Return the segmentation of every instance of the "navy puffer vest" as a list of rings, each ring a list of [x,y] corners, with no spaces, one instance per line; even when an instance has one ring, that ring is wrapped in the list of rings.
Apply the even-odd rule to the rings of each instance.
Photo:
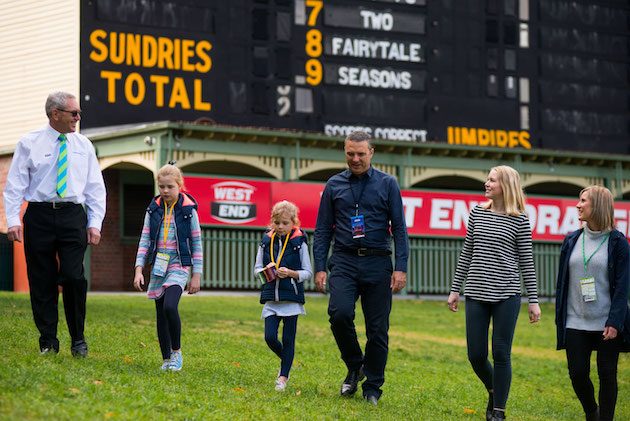
[[[289,278],[285,278],[263,284],[259,303],[263,304],[268,301],[289,301],[301,303],[305,303],[304,290],[303,282],[298,282],[298,279]],[[296,271],[302,269],[301,265],[300,254],[302,247],[307,247],[307,237],[299,228],[295,228],[291,231],[287,246],[281,261],[278,267],[286,267]],[[270,248],[271,244],[271,231],[264,234],[260,245],[263,252],[263,267],[271,262]],[[277,238],[274,247],[274,253],[277,257],[278,252]]]
[[[174,207],[173,213],[176,228],[177,250],[180,261],[183,266],[192,266],[192,253],[191,246],[192,242],[191,233],[191,226],[192,210],[198,207],[195,199],[187,193],[180,193],[178,200]],[[147,209],[150,219],[150,244],[148,252],[151,259],[151,263],[154,263],[157,253],[158,235],[163,224],[164,220],[164,203],[159,195],[152,200]]]

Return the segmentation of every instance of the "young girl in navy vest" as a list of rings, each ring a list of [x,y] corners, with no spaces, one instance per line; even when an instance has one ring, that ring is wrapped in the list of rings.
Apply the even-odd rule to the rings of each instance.
[[[298,315],[305,314],[304,305],[305,300],[303,282],[312,277],[312,270],[308,251],[306,235],[299,229],[298,209],[296,205],[287,201],[280,201],[272,207],[270,229],[265,233],[258,249],[254,271],[258,275],[260,271],[271,263],[275,264],[275,270],[266,273],[275,272],[275,279],[271,279],[263,284],[260,300],[263,305],[262,316],[265,322],[265,340],[270,349],[281,359],[281,366],[275,384],[275,390],[284,391],[289,378],[289,373],[294,359],[295,341]],[[278,341],[278,332],[280,321],[283,321],[282,342]]]
[[[167,164],[158,171],[157,181],[160,194],[153,199],[147,209],[136,258],[134,284],[135,289],[141,290],[145,282],[142,270],[148,260],[152,267],[147,293],[149,299],[155,299],[158,338],[163,359],[161,370],[181,371],[183,361],[180,344],[181,324],[178,309],[179,300],[188,283],[188,293],[193,294],[199,291],[203,262],[200,225],[197,213],[197,203],[193,197],[180,191],[183,186],[183,177],[181,171],[173,165]],[[192,276],[189,284],[188,282],[191,268]]]

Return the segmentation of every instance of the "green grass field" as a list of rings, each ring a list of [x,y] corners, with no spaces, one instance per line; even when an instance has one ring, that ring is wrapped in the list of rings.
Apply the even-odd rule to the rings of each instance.
[[[260,317],[261,306],[255,296],[185,296],[180,305],[183,329],[184,370],[179,373],[163,373],[159,371],[161,360],[155,331],[153,302],[140,295],[89,294],[86,334],[91,351],[88,359],[73,359],[69,351],[69,341],[62,310],[60,316],[61,353],[44,357],[38,354],[38,335],[32,319],[28,295],[0,293],[0,333],[2,340],[2,363],[0,367],[0,419],[13,420],[30,419],[338,419],[455,420],[484,420],[486,392],[467,362],[464,334],[464,312],[450,313],[444,303],[412,300],[395,300],[391,318],[390,350],[383,396],[376,408],[360,399],[360,392],[352,399],[340,398],[337,393],[345,371],[328,325],[325,297],[307,297],[307,315],[299,319],[295,361],[286,393],[275,392],[273,387],[280,361],[265,345]],[[564,353],[556,351],[552,305],[543,305],[543,320],[537,325],[529,325],[523,306],[516,332],[513,351],[513,380],[507,414],[509,420],[581,420],[583,416],[567,375]],[[622,353],[619,366],[619,398],[616,420],[630,420],[630,356]],[[362,314],[358,310],[357,321],[364,339]]]

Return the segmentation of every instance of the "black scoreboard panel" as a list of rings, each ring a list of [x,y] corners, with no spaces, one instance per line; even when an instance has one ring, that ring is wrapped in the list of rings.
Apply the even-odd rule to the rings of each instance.
[[[84,128],[156,120],[210,120],[221,124],[292,129],[342,135],[359,128],[369,131],[374,137],[409,142],[435,141],[456,144],[630,153],[629,34],[630,7],[626,1],[548,0],[542,2],[522,0],[169,0],[83,0],[81,12],[81,92]]]

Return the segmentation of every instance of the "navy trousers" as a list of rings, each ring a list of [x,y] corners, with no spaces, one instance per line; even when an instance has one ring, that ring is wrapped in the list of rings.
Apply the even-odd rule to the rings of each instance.
[[[384,382],[384,374],[388,353],[388,340],[389,318],[392,303],[391,278],[393,269],[390,256],[357,256],[345,253],[334,252],[329,261],[329,277],[330,297],[328,311],[332,331],[344,362],[349,370],[356,370],[362,366],[367,379],[363,384],[363,393],[379,397],[382,393],[381,387]],[[361,304],[365,319],[367,341],[364,355],[358,340],[354,322],[355,316],[355,305],[360,296]]]
[[[281,317],[274,315],[270,315],[264,319],[265,329],[265,340],[270,349],[281,359],[281,366],[279,376],[289,377],[290,372],[294,358],[295,350],[295,344],[298,315]],[[283,323],[282,342],[278,340],[279,323],[282,319]]]

